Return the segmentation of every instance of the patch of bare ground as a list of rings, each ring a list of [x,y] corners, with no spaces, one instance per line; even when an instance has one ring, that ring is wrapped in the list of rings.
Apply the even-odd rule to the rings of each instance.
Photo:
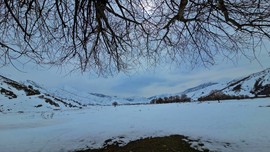
[[[187,137],[179,135],[173,135],[169,136],[163,137],[158,137],[141,139],[129,142],[129,143],[124,146],[120,146],[117,142],[112,143],[114,144],[106,145],[106,141],[104,147],[100,149],[90,149],[75,151],[78,152],[202,152],[202,151],[196,149],[190,146],[192,145],[188,142],[188,141]],[[206,149],[203,149],[203,152],[209,152],[208,151],[210,150]],[[204,145],[199,145],[202,146]]]

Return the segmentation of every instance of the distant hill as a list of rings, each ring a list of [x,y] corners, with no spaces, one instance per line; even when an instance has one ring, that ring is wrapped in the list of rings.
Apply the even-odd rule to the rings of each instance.
[[[191,100],[183,100],[186,101],[196,101],[201,100],[199,101],[210,100],[215,100],[236,99],[251,98],[266,97],[270,97],[270,68],[269,68],[260,72],[254,73],[250,75],[227,82],[213,82],[205,83],[189,89],[177,94],[172,94],[150,97],[151,101],[155,103],[154,101],[158,99],[168,100],[168,102],[173,102],[178,98],[182,99],[181,98],[181,96],[185,95],[185,98],[189,98]]]
[[[44,112],[54,110],[58,110],[77,109],[92,106],[99,105],[106,106],[110,105],[131,104],[143,104],[148,103],[148,99],[144,98],[137,97],[131,98],[121,98],[114,96],[110,96],[102,94],[95,93],[91,93],[79,91],[70,87],[56,88],[47,88],[37,83],[30,80],[23,82],[19,82],[0,75],[0,112],[4,113],[11,112],[17,112],[22,113],[30,111]]]
[[[60,97],[58,97],[48,93],[47,91],[33,82],[28,81],[27,84],[21,83],[10,79],[3,76],[0,76],[0,112],[17,112],[22,113],[30,111],[35,111],[39,112],[51,110],[61,110],[69,108],[83,108],[81,107],[85,106],[78,102],[70,100],[64,100]]]
[[[243,78],[233,80],[228,83],[227,86],[220,90],[221,91],[226,94],[231,95],[246,95],[251,97],[255,97],[262,96],[260,97],[269,96],[270,94],[270,68],[263,71],[256,73],[250,75]]]
[[[250,75],[245,77],[233,80],[227,83],[223,87],[219,88],[212,88],[212,91],[206,95],[200,97],[197,99],[201,101],[208,100],[219,100],[234,99],[255,98],[270,97],[270,69],[266,69],[266,70],[256,73]]]

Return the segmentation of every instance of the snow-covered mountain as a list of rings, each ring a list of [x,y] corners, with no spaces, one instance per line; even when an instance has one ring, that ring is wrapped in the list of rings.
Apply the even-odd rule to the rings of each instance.
[[[270,68],[269,68],[259,72],[255,73],[241,78],[235,79],[226,83],[227,82],[219,83],[214,85],[208,86],[204,88],[194,92],[192,94],[196,96],[195,100],[199,98],[208,100],[211,99],[238,99],[247,98],[266,97],[270,97]],[[192,95],[189,92],[188,95]]]
[[[96,105],[108,106],[109,105],[138,104],[142,104],[149,103],[148,99],[142,97],[122,98],[115,96],[110,96],[102,94],[95,93],[91,93],[79,91],[70,87],[66,86],[62,88],[47,88],[37,83],[30,80],[23,82],[19,82],[15,81],[3,76],[0,76],[0,92],[1,90],[0,99],[0,112],[17,112],[21,113],[29,111],[35,111],[39,112],[51,110],[57,110],[76,109]]]
[[[176,94],[167,94],[154,96],[148,99],[154,100],[160,98],[164,99],[166,98],[167,99],[171,97],[178,97],[184,95],[182,94],[187,95],[187,97],[191,99],[191,101],[197,101],[199,98],[204,97],[210,96],[213,94],[218,93],[225,96],[238,99],[239,98],[246,98],[265,97],[269,97],[270,95],[270,68],[269,68],[260,72],[254,73],[248,76],[232,80],[233,81],[223,82],[213,82],[205,83]]]
[[[229,95],[246,95],[250,97],[262,96],[269,96],[270,94],[270,68],[266,69],[266,70],[256,73],[250,75],[239,79],[235,79],[235,80],[229,82],[225,88],[221,89],[222,92]]]
[[[213,82],[205,83],[189,89],[177,94],[166,94],[154,96],[149,98],[139,97],[122,98],[115,96],[111,96],[98,93],[91,93],[77,90],[67,86],[60,88],[47,88],[37,83],[30,80],[23,82],[17,82],[6,77],[0,75],[0,112],[16,112],[39,111],[37,112],[52,110],[63,110],[73,108],[83,108],[88,106],[99,105],[105,106],[118,104],[145,104],[158,99],[165,99],[181,101],[196,101],[201,98],[208,97],[207,100],[211,99],[210,97],[217,94],[231,98],[231,97],[235,98],[242,97],[240,98],[269,97],[270,95],[270,67],[269,69],[227,82]],[[191,100],[184,100],[180,97],[189,98]]]
[[[222,88],[226,86],[226,82],[218,82],[220,83],[214,82],[208,82],[210,83],[205,83],[201,85],[188,89],[180,93],[181,94],[185,94],[193,100],[198,100],[199,97],[207,95],[211,93],[213,89],[214,90],[219,90],[217,89]]]
[[[63,99],[68,100],[74,100],[86,106],[91,105],[103,105],[108,106],[106,105],[111,105],[115,102],[117,102],[117,104],[135,104],[133,103],[140,104],[146,103],[149,101],[145,98],[141,97],[123,98],[115,96],[111,96],[99,93],[92,93],[81,91],[79,91],[71,87],[67,86],[60,88],[49,89],[49,93],[55,96],[60,97]]]
[[[71,100],[64,100],[60,97],[55,96],[49,93],[44,89],[35,83],[31,81],[27,81],[24,85],[24,83],[17,82],[3,76],[0,76],[0,112],[17,112],[22,113],[30,111],[35,111],[39,112],[51,110],[62,110],[72,108],[83,108],[81,107],[85,106],[78,102]]]

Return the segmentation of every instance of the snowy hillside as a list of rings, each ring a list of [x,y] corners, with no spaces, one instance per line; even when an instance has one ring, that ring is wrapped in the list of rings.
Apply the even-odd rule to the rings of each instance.
[[[269,96],[270,94],[270,68],[263,71],[249,75],[249,76],[239,79],[234,80],[228,83],[226,87],[221,90],[223,92],[226,94],[233,95],[247,95],[251,97],[260,96]]]
[[[233,80],[227,83],[223,83],[222,87],[220,87],[212,88],[210,92],[209,93],[198,98],[198,100],[202,101],[209,100],[220,100],[235,99],[256,98],[260,97],[261,98],[266,97],[270,97],[270,69],[267,69],[260,72],[255,73],[248,76]]]
[[[0,112],[6,113],[9,112],[15,112],[22,113],[31,111],[35,111],[39,112],[46,111],[59,110],[69,108],[78,108],[82,107],[82,105],[73,101],[69,100],[63,100],[60,98],[49,94],[39,87],[31,85],[26,85],[7,78],[2,76],[0,76],[0,87],[1,91],[0,98]]]
[[[112,96],[96,93],[91,93],[87,92],[79,91],[73,88],[66,86],[62,88],[49,89],[49,93],[54,95],[55,96],[63,98],[61,99],[77,101],[86,106],[91,105],[112,105],[113,102],[117,102],[117,104],[139,104],[146,103],[149,101],[145,98],[136,97],[130,98],[121,98],[116,96]]]
[[[181,93],[181,94],[185,94],[193,100],[197,101],[199,97],[207,95],[211,93],[213,89],[214,90],[219,90],[217,89],[222,88],[226,86],[226,82],[221,82],[217,83],[205,83],[208,85],[202,84],[204,85],[200,85],[196,87],[193,87],[197,89],[188,89]]]
[[[251,75],[240,78],[227,82],[213,82],[205,83],[195,87],[191,88],[179,93],[175,94],[167,94],[154,96],[150,98],[149,99],[153,101],[159,98],[165,99],[173,97],[178,97],[182,95],[188,95],[186,96],[192,100],[190,101],[196,101],[200,98],[210,96],[217,93],[223,95],[237,99],[242,98],[266,97],[270,97],[270,68],[267,69],[257,73],[251,74]]]
[[[80,92],[70,87],[56,88],[47,88],[37,83],[30,80],[23,82],[17,82],[6,77],[0,75],[0,87],[1,91],[0,98],[0,112],[17,112],[21,113],[29,111],[40,111],[38,112],[45,111],[55,110],[76,109],[96,105],[111,106],[115,101],[118,105],[121,104],[140,104],[149,103],[149,99],[137,97],[131,98],[121,98],[114,96],[109,96],[101,94],[84,92]]]

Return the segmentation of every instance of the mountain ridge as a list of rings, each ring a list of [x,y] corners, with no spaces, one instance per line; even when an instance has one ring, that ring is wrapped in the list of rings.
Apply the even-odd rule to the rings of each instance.
[[[196,101],[200,100],[204,97],[212,96],[217,95],[217,93],[221,96],[226,96],[228,97],[223,99],[233,99],[248,98],[265,97],[269,97],[270,95],[270,68],[265,69],[259,72],[253,73],[247,76],[237,78],[227,82],[210,82],[204,83],[194,87],[187,89],[184,91],[179,93],[173,94],[168,95],[154,96],[156,98],[151,98],[153,104],[154,100],[161,99],[165,100],[161,103],[166,103],[165,99],[170,100],[167,102],[171,102],[171,100],[169,99],[176,100],[173,98],[179,98],[184,95],[192,101]],[[211,100],[220,100],[219,96],[218,98],[211,98]],[[210,97],[205,99],[210,100]]]

